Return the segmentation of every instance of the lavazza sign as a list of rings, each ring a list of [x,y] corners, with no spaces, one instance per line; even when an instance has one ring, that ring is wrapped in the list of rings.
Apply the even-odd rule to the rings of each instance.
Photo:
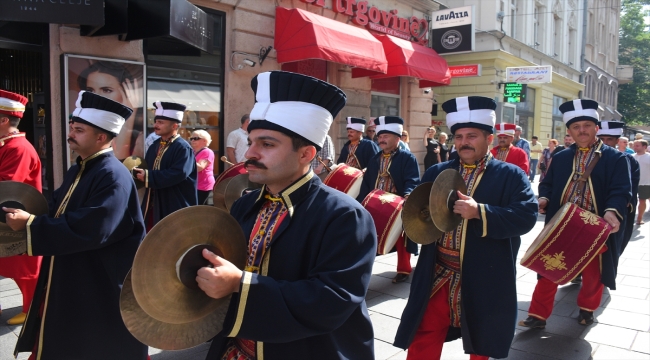
[[[350,16],[355,24],[366,27],[371,30],[388,34],[400,38],[417,42],[423,44],[427,44],[427,35],[429,24],[427,20],[413,16],[408,18],[398,16],[398,10],[394,9],[389,11],[381,10],[374,6],[369,6],[369,1],[345,0],[332,0],[333,11]],[[325,0],[300,0],[301,2],[323,7],[325,6]]]

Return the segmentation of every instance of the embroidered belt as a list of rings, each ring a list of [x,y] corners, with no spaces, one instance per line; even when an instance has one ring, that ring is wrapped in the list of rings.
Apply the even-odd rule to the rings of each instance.
[[[446,268],[455,272],[460,272],[461,268],[460,263],[460,251],[449,249],[438,245],[437,261],[442,267]]]

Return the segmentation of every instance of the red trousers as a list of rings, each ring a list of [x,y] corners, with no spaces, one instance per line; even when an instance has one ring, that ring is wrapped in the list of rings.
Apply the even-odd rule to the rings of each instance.
[[[410,262],[411,254],[407,251],[406,246],[406,241],[407,241],[405,237],[400,237],[396,243],[397,255],[397,273],[410,274],[412,271],[412,267]]]
[[[451,320],[450,316],[449,295],[449,286],[444,284],[430,299],[426,310],[413,341],[408,349],[407,360],[425,360],[440,359],[443,346]],[[484,356],[473,354],[469,355],[470,360],[488,360],[489,356]]]
[[[27,313],[31,304],[34,294],[38,279],[13,279],[16,283],[22,294],[23,300],[22,312]]]
[[[596,256],[585,268],[582,273],[582,284],[577,299],[577,304],[582,310],[593,311],[597,309],[601,302],[604,286],[601,281],[600,262],[600,256]],[[542,320],[548,319],[552,312],[558,285],[545,278],[540,278],[535,288],[529,309],[529,315]]]

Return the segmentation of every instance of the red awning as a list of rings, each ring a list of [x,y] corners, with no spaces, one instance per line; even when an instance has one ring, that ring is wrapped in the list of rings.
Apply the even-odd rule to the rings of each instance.
[[[277,6],[276,11],[275,40],[273,45],[277,52],[277,63],[284,63],[310,59],[321,59],[386,74],[387,68],[387,60],[381,43],[366,30],[343,23],[299,9],[288,9]]]
[[[451,75],[446,60],[436,53],[433,49],[405,40],[388,35],[382,35],[376,34],[375,36],[383,45],[386,56],[388,60],[388,72],[383,74],[362,69],[352,69],[352,78],[369,76],[373,79],[377,79],[389,77],[402,76],[414,77],[420,79],[420,88],[425,87],[449,85],[451,80]]]

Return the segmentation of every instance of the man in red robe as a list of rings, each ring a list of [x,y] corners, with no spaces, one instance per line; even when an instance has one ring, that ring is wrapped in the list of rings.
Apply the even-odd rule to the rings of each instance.
[[[520,167],[526,174],[529,174],[529,163],[528,156],[524,150],[513,145],[512,144],[514,138],[516,125],[508,123],[501,123],[494,125],[497,133],[498,146],[493,148],[491,151],[494,157],[499,160],[513,164]]]
[[[25,137],[25,133],[19,132],[17,127],[24,114],[27,97],[0,89],[0,181],[15,181],[28,184],[42,192],[41,163],[36,151],[33,146]],[[8,325],[19,325],[23,323],[32,300],[40,269],[42,257],[38,256],[31,257],[24,255],[0,258],[0,277],[13,278],[23,295],[23,311],[7,321]]]

